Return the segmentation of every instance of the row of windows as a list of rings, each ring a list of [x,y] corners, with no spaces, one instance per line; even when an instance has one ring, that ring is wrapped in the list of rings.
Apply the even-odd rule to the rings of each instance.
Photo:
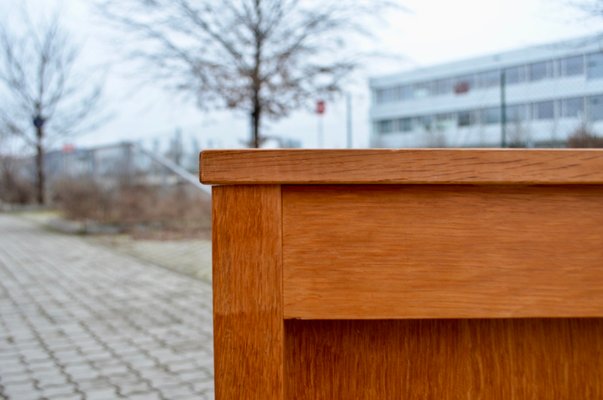
[[[559,100],[509,105],[505,107],[505,117],[508,124],[519,123],[531,120],[538,121],[570,118],[587,119],[591,121],[598,121],[603,120],[603,95],[596,96],[568,98]],[[452,127],[468,127],[478,125],[501,124],[502,112],[501,107],[491,107],[475,110],[465,110],[453,112],[382,120],[376,122],[376,131],[380,134],[403,132],[409,132],[419,129],[429,130],[434,128],[441,129]]]
[[[501,70],[497,69],[472,74],[410,84],[375,90],[375,101],[379,104],[391,102],[404,101],[431,96],[454,94],[460,95],[475,89],[482,89],[501,86]],[[603,53],[593,53],[585,56],[581,55],[517,66],[504,69],[505,85],[512,85],[527,82],[533,82],[560,77],[580,76],[586,74],[587,79],[603,78]]]

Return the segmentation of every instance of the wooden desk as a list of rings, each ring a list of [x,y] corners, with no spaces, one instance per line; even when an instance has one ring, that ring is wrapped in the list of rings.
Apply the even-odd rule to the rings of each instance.
[[[230,399],[603,399],[603,155],[602,150],[466,150],[284,150],[208,151],[201,154],[201,181],[213,185],[213,246],[214,324],[216,399]]]

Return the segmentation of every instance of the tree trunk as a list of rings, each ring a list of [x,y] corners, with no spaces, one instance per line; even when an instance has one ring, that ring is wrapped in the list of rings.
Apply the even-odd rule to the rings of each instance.
[[[254,29],[254,43],[255,47],[254,60],[254,67],[252,77],[252,92],[253,96],[252,101],[251,122],[252,126],[252,146],[255,148],[260,148],[262,140],[260,134],[260,129],[262,106],[260,98],[260,94],[262,86],[261,73],[260,67],[262,62],[262,47],[264,38],[262,33],[260,33],[259,29]],[[259,21],[261,19],[261,1],[257,0],[255,2],[255,11]]]
[[[41,127],[36,127],[36,157],[35,161],[36,167],[36,188],[37,202],[41,205],[45,204],[45,179],[44,162],[43,158],[44,156],[42,140],[43,140],[43,127],[39,126]]]
[[[261,107],[259,99],[259,94],[255,94],[253,101],[253,109],[251,113],[252,137],[251,143],[252,147],[256,148],[260,148],[261,144],[260,129]]]

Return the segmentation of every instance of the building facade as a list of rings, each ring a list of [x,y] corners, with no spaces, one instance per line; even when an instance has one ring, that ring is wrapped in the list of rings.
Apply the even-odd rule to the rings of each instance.
[[[372,125],[371,146],[376,147],[563,147],[568,137],[582,127],[593,133],[603,134],[603,33],[578,39],[527,48],[369,79],[372,98],[370,114]]]

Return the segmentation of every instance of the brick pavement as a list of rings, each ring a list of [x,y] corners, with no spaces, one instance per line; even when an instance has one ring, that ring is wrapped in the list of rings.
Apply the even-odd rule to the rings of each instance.
[[[88,243],[77,237],[51,233],[30,222],[0,214],[0,399],[87,399],[213,399],[211,308],[211,293],[209,285]]]

